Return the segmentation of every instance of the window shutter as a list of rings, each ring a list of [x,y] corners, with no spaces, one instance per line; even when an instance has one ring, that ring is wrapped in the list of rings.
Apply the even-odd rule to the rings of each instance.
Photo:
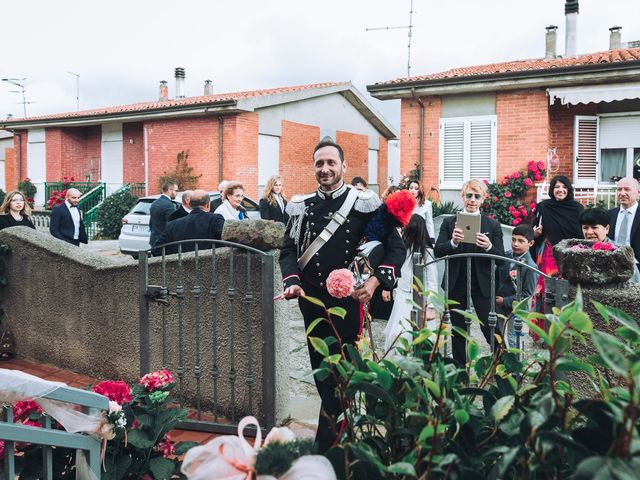
[[[447,122],[443,124],[443,142],[444,146],[443,153],[443,180],[446,182],[462,182],[464,179],[464,122]]]
[[[574,138],[575,176],[577,181],[584,181],[595,182],[597,177],[598,145],[598,117],[584,116],[576,116],[575,121]]]
[[[482,179],[491,180],[492,152],[492,120],[484,120],[482,121],[472,121],[470,127],[470,179]]]

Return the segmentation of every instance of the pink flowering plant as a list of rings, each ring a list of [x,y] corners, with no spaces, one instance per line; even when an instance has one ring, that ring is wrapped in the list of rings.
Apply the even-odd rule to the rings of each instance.
[[[483,213],[503,224],[516,226],[524,222],[529,222],[536,210],[536,202],[525,202],[525,198],[530,189],[534,187],[534,183],[544,180],[546,173],[544,161],[529,161],[526,171],[518,171],[504,177],[499,182],[487,183],[488,195],[481,208]]]
[[[101,479],[126,480],[180,478],[181,457],[195,442],[174,442],[169,432],[187,417],[187,410],[175,406],[171,391],[176,383],[170,371],[163,369],[144,375],[136,384],[131,385],[121,380],[106,380],[92,386],[91,390],[109,398],[109,409],[103,413],[103,422],[99,430],[100,437],[107,440]],[[16,442],[16,473],[19,478],[44,478],[42,471],[42,446]],[[27,400],[16,403],[13,408],[14,422],[22,425],[41,428],[45,425],[46,415],[36,401]],[[53,478],[75,478],[75,450],[57,448],[52,450],[53,460]],[[63,428],[52,420],[52,427]],[[0,473],[2,470],[2,459],[0,455]],[[1,451],[5,445],[0,445]]]
[[[63,203],[66,199],[67,190],[73,187],[73,182],[75,182],[75,178],[73,177],[64,176],[62,182],[62,189],[58,191],[53,191],[50,197],[46,203],[46,208],[51,209]]]

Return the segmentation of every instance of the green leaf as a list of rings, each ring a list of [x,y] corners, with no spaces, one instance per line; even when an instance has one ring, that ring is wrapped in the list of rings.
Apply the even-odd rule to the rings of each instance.
[[[413,346],[423,343],[426,339],[427,341],[432,334],[432,332],[427,330],[427,331],[423,330],[418,336],[413,339],[412,344]]]
[[[137,429],[128,431],[128,443],[138,448],[143,449],[152,448],[155,444],[153,440],[149,438],[149,436],[139,429]]]
[[[440,388],[434,381],[424,377],[423,381],[427,387],[436,398],[439,398],[441,395],[441,390]]]
[[[377,382],[386,390],[390,390],[393,383],[393,379],[389,372],[387,371],[381,366],[372,361],[367,361],[367,364],[372,371],[376,374],[377,378]]]
[[[466,410],[460,409],[459,409],[454,412],[454,416],[457,422],[462,425],[466,424],[469,420],[470,418],[469,414]]]
[[[311,303],[312,303],[323,308],[325,308],[325,306],[323,302],[319,299],[314,297],[309,296],[305,296],[301,298],[303,298]]]
[[[455,309],[453,309],[453,311],[461,315],[466,319],[470,320],[472,322],[471,323],[479,325],[481,322],[476,313],[472,313],[465,310]]]
[[[497,400],[491,409],[491,414],[494,418],[496,423],[499,423],[508,413],[511,408],[515,402],[515,397],[512,395],[508,395]]]
[[[478,343],[474,340],[473,340],[467,343],[467,355],[468,359],[472,361],[476,359],[478,356],[480,352],[480,347]]]
[[[185,454],[188,450],[199,445],[199,443],[198,442],[188,441],[183,441],[185,442],[180,442],[176,444],[175,449],[176,455],[181,455]]]
[[[416,476],[416,472],[414,467],[412,464],[404,462],[398,462],[387,467],[386,470],[389,473],[401,475],[407,475]]]
[[[341,359],[342,359],[342,355],[340,354],[332,354],[334,355],[329,355],[325,357],[325,361],[326,361],[331,364],[338,364]]]
[[[321,317],[316,319],[315,319],[309,326],[306,330],[306,331],[305,335],[308,337],[313,329],[320,323],[327,320],[326,319]]]
[[[337,316],[343,319],[345,318],[347,312],[344,308],[337,306],[335,306],[328,309],[328,313],[331,315]]]
[[[357,383],[349,385],[350,390],[360,391],[366,394],[366,395],[370,395],[382,401],[387,404],[391,405],[395,405],[395,402],[392,396],[379,386],[372,384],[361,382],[357,382]]]
[[[592,365],[577,359],[571,359],[564,357],[558,360],[556,367],[556,371],[581,371],[586,373],[592,378],[595,374],[595,370]]]
[[[150,460],[150,469],[153,475],[155,480],[168,480],[172,477],[175,465],[173,461],[163,457],[155,457]]]
[[[323,339],[316,337],[309,337],[309,340],[316,351],[325,357],[329,355],[329,351],[328,347],[326,343]]]
[[[620,375],[626,376],[628,369],[628,362],[626,358],[620,350],[619,345],[620,341],[615,337],[609,334],[597,330],[592,332],[592,340],[601,357],[606,363],[608,367],[616,373]]]
[[[592,323],[589,317],[584,311],[578,311],[573,313],[569,319],[569,324],[576,330],[580,332],[590,332],[593,328]]]
[[[522,319],[529,327],[531,331],[535,332],[538,336],[544,340],[547,345],[551,345],[553,343],[552,342],[549,336],[545,331],[532,321],[527,318]]]

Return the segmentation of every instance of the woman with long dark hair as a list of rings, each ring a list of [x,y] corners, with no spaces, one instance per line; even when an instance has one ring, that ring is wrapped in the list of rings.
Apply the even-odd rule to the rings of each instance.
[[[409,181],[408,188],[409,191],[416,200],[416,206],[413,213],[421,215],[425,220],[428,233],[430,238],[435,242],[435,232],[433,218],[432,202],[427,199],[421,182],[419,179],[415,178]]]
[[[403,230],[402,236],[407,250],[406,257],[401,270],[401,274],[394,292],[394,302],[392,311],[385,329],[385,350],[390,349],[396,340],[403,332],[411,330],[410,318],[412,306],[408,301],[412,299],[413,293],[412,289],[413,281],[413,253],[420,253],[424,263],[434,261],[433,246],[423,215],[414,213],[408,224]],[[436,264],[432,264],[427,267],[427,283],[424,287],[431,292],[438,292],[437,269]],[[428,329],[436,330],[436,311],[431,305],[425,311]],[[390,301],[392,292],[382,291],[382,297],[383,301]]]
[[[565,176],[559,175],[552,178],[548,191],[549,199],[544,200],[537,205],[534,226],[534,232],[538,255],[536,261],[539,270],[548,275],[553,275],[559,271],[553,255],[553,246],[565,239],[578,238],[583,238],[582,230],[579,221],[580,214],[583,209],[583,205],[574,200],[574,190],[570,180]],[[542,298],[544,298],[544,277],[540,275],[536,289],[536,310],[541,312],[543,307]],[[537,340],[537,335],[533,334],[534,340]]]

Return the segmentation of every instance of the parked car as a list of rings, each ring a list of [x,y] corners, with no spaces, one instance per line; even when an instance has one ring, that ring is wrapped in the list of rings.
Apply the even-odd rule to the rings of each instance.
[[[121,253],[132,255],[136,259],[140,250],[146,250],[150,248],[149,240],[150,236],[149,219],[150,221],[150,210],[151,204],[161,195],[154,195],[140,198],[136,204],[126,216],[122,218],[122,228],[118,240],[119,246]],[[242,204],[247,211],[249,219],[260,219],[258,203],[246,197],[244,197]],[[182,192],[178,192],[175,200],[176,208],[181,205]],[[218,192],[209,193],[211,202],[220,198],[220,194]]]

